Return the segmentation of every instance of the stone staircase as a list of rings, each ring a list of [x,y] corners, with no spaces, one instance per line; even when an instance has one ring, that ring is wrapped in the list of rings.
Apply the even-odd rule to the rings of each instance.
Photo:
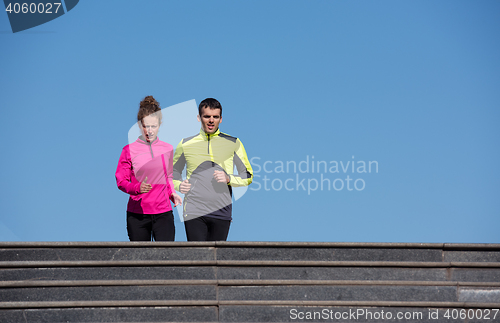
[[[0,242],[0,322],[260,322],[500,322],[500,244],[332,243],[255,242]]]

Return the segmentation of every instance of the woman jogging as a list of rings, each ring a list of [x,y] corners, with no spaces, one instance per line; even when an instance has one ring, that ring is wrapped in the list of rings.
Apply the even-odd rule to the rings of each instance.
[[[174,241],[175,235],[174,219],[170,200],[176,206],[183,203],[181,197],[175,192],[172,180],[173,147],[169,144],[160,140],[157,136],[162,120],[162,113],[158,102],[151,96],[147,96],[141,101],[137,118],[142,135],[134,142],[124,147],[121,154],[115,176],[119,189],[130,195],[127,208],[127,230],[130,241]]]

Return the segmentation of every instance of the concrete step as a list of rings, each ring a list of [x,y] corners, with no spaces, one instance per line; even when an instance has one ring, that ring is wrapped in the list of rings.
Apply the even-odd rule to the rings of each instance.
[[[21,310],[8,310],[0,312],[0,319],[4,322],[14,323],[23,322],[154,322],[298,322],[388,322],[392,321],[421,322],[500,322],[499,313],[488,308],[470,308],[464,303],[455,308],[453,304],[424,303],[417,307],[402,303],[391,306],[380,306],[380,304],[360,304],[355,307],[340,305],[308,306],[298,304],[290,306],[274,305],[222,305],[218,307],[132,307],[110,308],[73,308]],[[465,318],[459,318],[464,313]]]
[[[79,248],[65,247],[60,247],[56,248],[36,248],[20,249],[16,248],[0,249],[0,257],[1,261],[89,261],[132,261],[139,260],[143,261],[194,260],[198,261],[207,260],[215,261],[215,249],[210,247],[198,248],[181,247],[171,248],[165,247],[157,248],[153,247],[131,248],[93,248],[83,247]]]
[[[196,279],[200,280],[209,279],[216,279],[216,267],[192,266],[160,266],[108,267],[78,267],[75,266],[71,267],[10,268],[4,268],[0,270],[0,281],[45,280],[67,280],[71,281],[76,280],[163,280],[167,279],[176,280],[185,280]]]
[[[402,299],[414,302],[428,301],[467,302],[500,302],[500,282],[488,283],[401,281],[356,281],[258,280],[199,280],[125,281],[13,281],[0,283],[0,299],[4,302],[42,302],[111,301],[134,300],[142,301],[171,300],[179,301],[250,300],[278,300],[301,301],[317,300],[330,301],[397,301]]]
[[[367,313],[391,313],[395,319],[398,313],[420,312],[424,316],[403,320],[425,322],[463,322],[482,321],[471,317],[464,319],[445,318],[446,311],[466,309],[474,310],[471,315],[490,312],[490,322],[500,321],[500,313],[494,319],[491,310],[500,308],[500,245],[458,244],[276,243],[247,242],[157,243],[103,243],[68,242],[64,243],[0,243],[0,322],[260,322],[315,321],[304,316],[322,314],[320,321],[384,321],[379,318],[361,317],[336,319],[335,314],[356,311],[356,315]],[[430,317],[435,309],[438,320]],[[332,316],[325,318],[325,308]]]
[[[391,264],[385,263],[378,266],[369,266],[365,263],[351,263],[350,266],[342,264],[327,266],[296,266],[292,267],[288,266],[235,266],[219,267],[217,273],[218,279],[228,280],[232,279],[255,280],[291,280],[295,279],[306,280],[366,280],[370,281],[383,280],[426,281],[448,281],[471,282],[500,282],[500,263],[495,263],[496,266],[480,267],[464,267],[460,268],[440,267],[426,267],[422,266],[418,267],[408,267],[408,264],[392,263]]]
[[[481,282],[500,282],[500,263],[465,263],[471,267],[449,267],[453,264],[435,264],[429,267],[406,263],[388,262],[369,265],[363,262],[345,263],[339,263],[331,262],[320,266],[316,264],[295,266],[286,266],[282,264],[262,264],[246,265],[240,263],[237,267],[230,262],[216,266],[204,266],[203,263],[186,266],[166,263],[162,266],[141,264],[134,266],[112,266],[116,263],[110,263],[108,267],[103,265],[99,267],[85,266],[77,262],[65,267],[60,267],[55,264],[38,264],[31,263],[24,267],[22,263],[15,266],[0,266],[0,281],[64,280],[68,281],[81,280],[226,280],[357,280],[434,281]]]
[[[154,306],[132,307],[121,306],[119,307],[69,308],[32,309],[28,310],[17,309],[5,310],[0,310],[0,322],[12,323],[41,322],[53,323],[66,322],[218,322],[218,310],[217,306]]]
[[[246,286],[242,285],[232,286],[202,285],[173,285],[159,286],[155,285],[137,286],[93,286],[0,288],[0,299],[4,302],[36,302],[89,301],[127,301],[174,300],[178,301],[191,300],[245,300],[325,301],[397,301],[402,300],[414,302],[432,301],[457,302],[461,301],[476,302],[493,302],[500,303],[500,287],[481,286],[461,287],[446,285],[422,285],[418,282],[405,285],[383,284],[365,285],[294,285],[291,281],[291,285]]]
[[[12,243],[0,243],[0,261],[132,261],[136,260],[147,261],[186,261],[190,260],[203,261],[320,261],[383,261],[406,262],[500,262],[500,245],[482,244],[466,244],[462,245],[442,244],[404,244],[370,243],[286,243],[204,242],[192,243],[172,242],[96,243],[89,242],[47,243]]]
[[[314,306],[304,306],[304,304],[298,304],[290,306],[270,305],[219,305],[219,316],[220,322],[407,322],[411,323],[434,322],[500,322],[500,313],[490,308],[478,308],[470,307],[465,303],[460,304],[452,303],[422,303],[416,306],[402,302],[388,306],[375,302],[371,304],[358,304],[357,306],[321,304]]]
[[[105,301],[128,300],[216,300],[217,296],[216,285],[169,285],[165,286],[149,285],[144,286],[83,286],[61,287],[35,287],[13,288],[0,288],[0,299],[4,302],[33,302],[72,301]]]
[[[260,286],[220,286],[218,293],[219,300],[241,300],[245,301],[264,300],[305,301],[381,301],[394,302],[402,300],[410,302],[477,302],[500,303],[500,287],[487,287],[479,286],[463,287],[440,285],[423,285],[418,282],[412,284],[404,285],[383,284],[371,285],[320,285],[316,286],[304,285]]]

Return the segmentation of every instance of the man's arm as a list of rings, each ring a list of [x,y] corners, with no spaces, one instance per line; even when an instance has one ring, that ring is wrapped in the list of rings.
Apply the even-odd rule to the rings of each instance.
[[[184,154],[182,142],[182,139],[181,141],[176,148],[175,153],[173,159],[173,182],[175,190],[180,191],[180,185],[182,182],[182,172],[186,164],[186,160]]]
[[[239,139],[237,139],[236,144],[237,146],[234,153],[233,162],[237,169],[238,175],[232,174],[228,174],[230,178],[228,185],[235,187],[242,186],[246,186],[252,183],[253,177],[253,171],[250,163],[243,145]]]

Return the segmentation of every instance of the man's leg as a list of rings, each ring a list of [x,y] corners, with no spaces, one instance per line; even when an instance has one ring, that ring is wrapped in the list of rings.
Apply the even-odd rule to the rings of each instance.
[[[151,217],[150,215],[131,213],[133,212],[127,212],[127,230],[130,241],[151,241]]]
[[[209,225],[207,241],[226,241],[227,239],[231,221],[230,220],[226,220],[211,218],[207,217],[207,221]]]
[[[205,217],[201,216],[184,222],[186,232],[187,240],[190,241],[207,241],[208,233],[208,225]]]
[[[174,241],[175,237],[175,230],[173,212],[169,211],[161,214],[152,215],[152,223],[153,221],[152,227],[153,237],[154,241]]]

